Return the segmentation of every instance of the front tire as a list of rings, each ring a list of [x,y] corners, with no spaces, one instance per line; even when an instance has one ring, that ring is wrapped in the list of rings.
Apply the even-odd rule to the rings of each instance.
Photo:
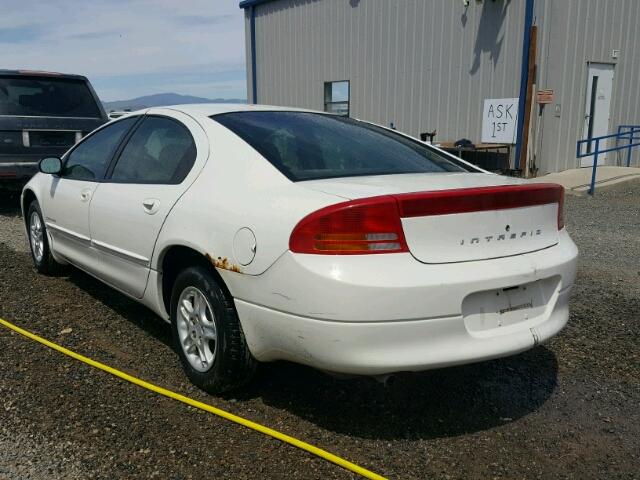
[[[38,272],[47,275],[54,275],[60,272],[62,265],[55,261],[52,255],[48,239],[47,232],[42,213],[38,203],[35,199],[31,203],[27,211],[27,228],[31,255],[35,266]]]
[[[204,266],[194,266],[186,269],[179,274],[174,284],[171,300],[171,319],[173,335],[184,370],[190,380],[198,387],[210,393],[217,394],[242,386],[250,380],[255,370],[256,362],[250,353],[232,300],[219,285],[213,276]]]

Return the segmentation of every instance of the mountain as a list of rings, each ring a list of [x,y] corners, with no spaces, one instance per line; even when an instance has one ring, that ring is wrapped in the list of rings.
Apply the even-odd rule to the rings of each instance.
[[[128,100],[124,100],[107,102],[102,102],[105,109],[108,112],[115,110],[123,110],[127,109],[132,111],[145,108],[162,106],[183,104],[206,103],[246,103],[246,99],[212,99],[186,95],[182,95],[175,93],[160,93],[136,98]]]

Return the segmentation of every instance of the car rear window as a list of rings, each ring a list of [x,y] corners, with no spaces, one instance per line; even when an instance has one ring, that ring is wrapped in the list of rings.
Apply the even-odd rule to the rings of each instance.
[[[303,112],[269,111],[246,111],[214,115],[211,118],[231,130],[256,150],[291,180],[296,181],[368,175],[384,175],[391,174],[468,171],[463,164],[456,163],[447,157],[419,142],[380,127],[348,118],[329,115]]]
[[[40,77],[14,76],[0,77],[0,115],[70,117],[83,117],[100,118],[102,114],[86,82],[79,79]]]

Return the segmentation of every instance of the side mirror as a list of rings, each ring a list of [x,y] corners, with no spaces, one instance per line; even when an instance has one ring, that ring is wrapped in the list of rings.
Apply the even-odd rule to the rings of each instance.
[[[60,174],[62,169],[62,162],[60,158],[54,157],[48,157],[43,159],[39,163],[39,171],[46,174]]]

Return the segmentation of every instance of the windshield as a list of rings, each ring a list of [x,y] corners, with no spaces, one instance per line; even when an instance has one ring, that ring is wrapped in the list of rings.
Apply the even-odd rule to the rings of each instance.
[[[14,77],[0,77],[0,115],[38,116],[61,117],[85,117],[100,118],[102,114],[85,80],[64,78],[34,77],[16,76]]]
[[[454,163],[451,159],[419,142],[380,127],[348,118],[314,113],[277,111],[243,111],[216,115],[211,118],[228,128],[250,145],[286,176],[294,181],[368,175],[470,171],[462,164]]]

